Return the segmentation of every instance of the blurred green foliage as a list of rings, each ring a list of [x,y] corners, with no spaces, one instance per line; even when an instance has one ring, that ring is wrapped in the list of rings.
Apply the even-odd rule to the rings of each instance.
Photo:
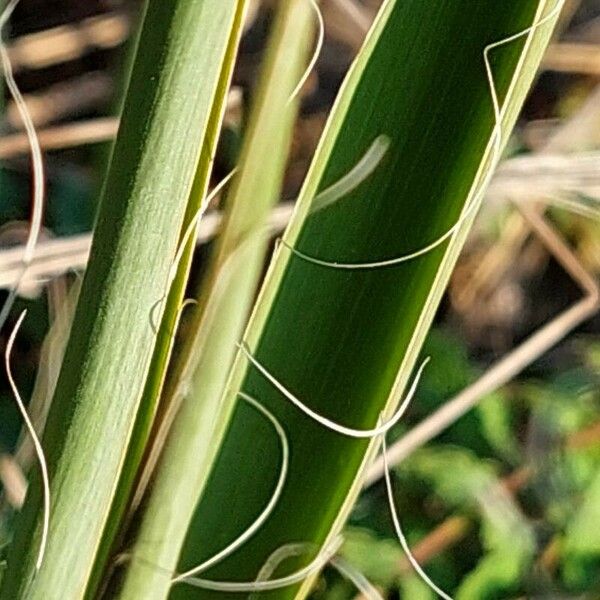
[[[465,530],[456,541],[422,563],[433,580],[458,600],[483,599],[573,597],[600,598],[600,393],[600,344],[589,339],[577,339],[569,343],[563,369],[530,372],[503,390],[484,399],[480,405],[426,447],[419,450],[394,469],[396,500],[402,525],[412,548],[451,515],[464,519]],[[388,598],[429,599],[435,596],[408,567],[393,530],[382,482],[364,491],[345,534],[344,557],[370,579]],[[434,357],[406,422],[393,433],[398,436],[478,376],[459,339],[439,327],[430,334],[425,353]],[[325,575],[327,584],[316,588],[314,598],[355,598],[353,586],[330,570]],[[501,486],[500,479],[522,467],[530,469],[518,491],[511,493]]]

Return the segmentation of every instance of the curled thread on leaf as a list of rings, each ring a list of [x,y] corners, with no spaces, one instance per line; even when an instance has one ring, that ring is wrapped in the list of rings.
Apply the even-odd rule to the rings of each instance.
[[[26,315],[26,311],[23,311],[20,316],[8,340],[5,355],[5,365],[8,380],[16,402],[33,442],[35,450],[39,463],[42,477],[43,495],[43,517],[41,541],[36,562],[36,570],[40,568],[42,564],[47,544],[50,514],[50,487],[47,466],[43,449],[41,443],[25,407],[12,374],[10,362],[10,358],[15,340],[21,325]]]
[[[157,335],[159,330],[156,317],[156,311],[160,306],[161,299],[154,304],[151,310],[150,315],[150,324],[154,335]],[[178,311],[177,320],[179,319],[184,311],[187,307],[197,305],[199,301],[194,298],[188,298],[183,301],[179,307]],[[170,333],[171,337],[175,335],[176,331],[172,330]]]
[[[289,575],[278,578],[265,581],[240,582],[236,581],[225,582],[198,578],[186,578],[179,581],[179,583],[185,583],[192,586],[207,590],[229,592],[263,592],[276,590],[290,586],[301,582],[310,576],[320,571],[331,559],[338,550],[341,543],[342,539],[338,537],[333,540],[331,544],[327,545],[308,565]]]
[[[181,239],[169,271],[167,285],[167,291],[151,306],[149,317],[150,321],[150,325],[154,334],[157,334],[159,328],[157,311],[162,308],[164,302],[176,277],[179,266],[186,248],[200,221],[213,200],[229,182],[238,170],[236,166],[226,177],[224,177],[202,201],[197,211],[188,224]]]
[[[325,35],[325,25],[323,16],[316,0],[308,0],[315,12],[318,26],[317,39],[313,53],[308,65],[298,83],[290,95],[288,100],[288,104],[296,98],[302,89],[316,65],[321,53],[323,47]]]
[[[311,543],[301,542],[297,543],[289,543],[276,549],[267,559],[259,572],[256,579],[257,582],[269,580],[281,563],[287,559],[300,556],[314,550],[316,545]]]
[[[14,11],[18,4],[19,4],[20,0],[10,0],[0,15],[0,30],[3,29],[10,19]]]
[[[198,300],[194,298],[187,298],[181,303],[179,311],[182,312],[189,306],[193,306],[198,305]]]
[[[436,593],[445,600],[454,600],[434,583],[424,571],[412,553],[402,529],[395,504],[394,500],[387,454],[387,448],[385,436],[382,436],[382,451],[384,463],[384,472],[388,501],[393,523],[397,536],[410,564],[422,580]]]
[[[279,477],[271,498],[257,519],[240,535],[232,542],[212,557],[200,564],[173,578],[173,583],[186,580],[195,575],[205,571],[228,557],[240,547],[258,531],[273,511],[281,495],[287,476],[289,464],[289,444],[284,430],[277,418],[267,409],[249,395],[241,393],[239,395],[249,404],[269,420],[280,439],[282,457]]]
[[[315,543],[300,542],[296,543],[288,543],[278,548],[271,553],[261,568],[254,582],[260,582],[267,581],[272,577],[276,570],[284,561],[294,557],[298,557],[313,551],[318,548]],[[260,597],[258,593],[254,592],[249,596],[249,600],[255,600]]]
[[[330,561],[330,565],[338,571],[344,578],[348,579],[367,600],[383,600],[383,597],[375,587],[364,575],[348,562],[344,559],[338,556],[334,556]]]
[[[213,199],[216,198],[223,189],[230,181],[239,169],[236,167],[225,176],[203,200],[194,216],[190,221],[183,235],[170,270],[169,279],[169,286],[174,280],[180,263],[186,248],[200,221],[209,207]]]
[[[457,221],[441,235],[430,243],[421,248],[409,253],[389,259],[352,263],[341,262],[322,259],[297,250],[283,238],[280,242],[295,255],[307,262],[320,266],[346,270],[363,270],[395,266],[410,261],[427,254],[451,238],[474,214],[479,206],[488,184],[493,174],[493,168],[499,161],[503,145],[502,128],[502,112],[489,56],[494,49],[512,42],[530,34],[555,18],[560,11],[565,0],[558,0],[554,8],[543,18],[535,21],[532,25],[512,35],[487,45],[483,51],[483,59],[487,81],[492,103],[494,122],[491,139],[493,149],[490,164],[483,179],[476,187],[471,199],[467,203]]]
[[[457,222],[441,236],[434,241],[420,249],[408,254],[403,255],[399,257],[378,261],[359,263],[348,263],[324,260],[311,256],[296,249],[285,240],[281,240],[282,245],[289,249],[292,253],[305,261],[319,266],[347,270],[365,270],[377,268],[392,267],[415,259],[425,255],[437,248],[454,235],[464,222],[472,216],[478,207],[478,201],[472,201],[466,208]]]
[[[316,545],[309,543],[287,544],[274,551],[269,557],[259,572],[255,581],[221,581],[195,577],[178,578],[173,580],[173,584],[187,584],[204,590],[240,593],[256,593],[281,589],[301,582],[312,575],[317,573],[331,561],[343,542],[343,538],[339,536],[332,540],[331,544],[326,544],[321,551],[308,565],[288,575],[274,579],[268,579],[283,560],[303,553],[305,549]],[[149,563],[144,558],[123,554],[118,557],[118,564],[122,564],[128,560],[138,560],[159,571],[170,574],[169,570],[161,566]]]
[[[16,298],[20,285],[33,258],[41,230],[44,205],[45,184],[42,153],[36,130],[28,108],[14,78],[12,66],[1,32],[13,13],[20,0],[11,0],[6,6],[0,15],[0,58],[8,89],[24,125],[30,150],[33,170],[32,185],[33,190],[32,213],[30,228],[21,263],[22,268],[15,284],[11,289],[9,294],[0,311],[0,329],[3,327]]]
[[[265,369],[252,355],[245,344],[239,344],[240,348],[252,365],[277,389],[296,406],[312,419],[331,431],[355,438],[366,438],[370,439],[381,436],[383,443],[384,464],[388,489],[388,498],[395,528],[402,546],[412,566],[425,582],[445,600],[452,600],[428,578],[412,554],[402,531],[393,501],[393,495],[387,460],[387,449],[385,443],[385,433],[399,422],[415,393],[424,368],[429,361],[428,357],[421,365],[416,375],[405,399],[396,413],[389,421],[382,423],[380,419],[376,428],[369,430],[359,430],[346,427],[317,413],[305,405]],[[365,585],[365,580],[360,579],[360,585]],[[376,595],[371,598],[380,598],[375,589]],[[358,580],[350,579],[358,585]],[[370,594],[374,590],[371,585]]]
[[[256,581],[268,581],[283,561],[306,554],[315,550],[317,544],[304,542],[298,543],[289,543],[275,550],[268,558],[259,572]],[[337,555],[330,558],[329,565],[339,572],[343,577],[350,581],[367,600],[383,600],[383,598],[376,588],[372,585],[364,575],[344,559]],[[251,595],[251,600],[256,597]]]
[[[233,276],[242,263],[241,259],[252,244],[268,240],[272,230],[268,224],[248,231],[226,257],[221,264],[206,303],[200,307],[202,324],[198,325],[198,329],[207,330],[214,326],[214,321],[221,305],[220,303],[227,290]],[[142,473],[137,491],[132,502],[134,508],[139,505],[143,493],[151,476],[152,468],[156,461],[166,435],[170,428],[183,398],[189,393],[191,382],[191,374],[182,376],[173,395],[174,399],[170,404],[162,420],[145,468]],[[183,303],[180,309],[180,314],[189,303],[200,304],[196,301],[190,299]],[[151,322],[154,327],[153,318]]]
[[[330,206],[354,190],[374,172],[388,151],[390,143],[390,138],[385,135],[380,135],[374,140],[372,144],[360,160],[349,172],[336,182],[318,194],[313,201],[311,208],[311,215]]]
[[[349,437],[361,439],[369,439],[384,434],[397,424],[401,419],[413,398],[423,372],[430,359],[426,358],[419,368],[404,400],[392,418],[388,421],[372,429],[356,429],[344,426],[318,413],[307,406],[274,377],[251,353],[246,344],[242,343],[238,346],[251,364],[279,391],[291,402],[309,417],[330,430]]]

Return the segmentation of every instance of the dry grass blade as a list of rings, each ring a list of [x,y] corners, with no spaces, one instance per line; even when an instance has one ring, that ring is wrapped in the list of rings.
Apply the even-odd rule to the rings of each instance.
[[[5,497],[9,504],[16,509],[20,509],[24,502],[27,489],[27,480],[20,466],[14,457],[3,453],[0,457],[0,480],[2,484]]]
[[[92,120],[50,127],[38,131],[39,143],[44,151],[55,150],[74,147],[79,145],[99,143],[114,139],[118,129],[118,119],[113,117],[105,117]],[[27,136],[20,133],[17,133],[0,138],[0,159],[4,160],[25,154],[29,151],[29,146]]]
[[[587,75],[594,77],[600,76],[600,45],[596,44],[572,43],[564,42],[550,46],[544,60],[544,67],[549,70],[554,71]]]
[[[129,33],[130,26],[127,15],[117,12],[87,18],[78,23],[59,26],[30,34],[24,35],[12,41],[8,46],[8,54],[16,72],[26,69],[40,69],[78,58],[91,48],[109,49],[115,47],[124,42]]]

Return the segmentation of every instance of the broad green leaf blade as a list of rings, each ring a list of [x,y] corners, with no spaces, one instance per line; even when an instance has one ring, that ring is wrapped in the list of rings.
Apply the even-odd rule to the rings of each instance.
[[[68,598],[73,600],[83,596],[104,529],[150,363],[156,338],[150,323],[150,310],[165,293],[190,191],[205,133],[237,2],[233,0],[151,0],[147,3],[143,26],[119,132],[108,173],[97,222],[88,270],[85,276],[66,353],[43,440],[52,481],[52,505],[48,545],[41,569],[35,573],[35,561],[39,543],[40,483],[34,479],[18,527],[2,589],[2,599]]]
[[[553,26],[556,3],[535,0],[427,2],[408,0],[386,3],[341,92],[285,239],[307,255],[330,261],[361,263],[390,259],[425,247],[456,223],[464,207],[498,157],[492,153],[494,118],[483,58],[484,47],[531,26],[536,15],[554,16],[533,32],[493,51],[490,58],[502,107],[503,142],[515,120]],[[316,411],[337,422],[356,428],[374,428],[381,411],[391,412],[400,398],[473,217],[470,217],[448,243],[412,261],[390,267],[349,271],[314,265],[280,246],[245,337],[257,359],[287,388]],[[327,430],[299,411],[239,354],[223,402],[224,412],[234,404],[240,389],[259,400],[279,417],[289,435],[292,455],[288,480],[280,503],[259,533],[234,555],[203,576],[221,580],[253,580],[270,554],[283,544],[305,542],[323,544],[340,530],[359,490],[362,471],[378,443],[349,439]],[[239,404],[185,545],[179,571],[185,571],[209,556],[238,535],[254,519],[270,495],[279,466],[276,438],[267,434],[249,408]],[[373,174],[337,203],[311,215],[311,204],[317,192],[330,186],[352,169],[381,134],[390,139],[388,151]],[[200,598],[214,595],[181,583],[173,590],[172,598]],[[299,590],[295,586],[272,595],[283,598],[306,594],[310,581]],[[287,561],[286,572],[302,562]]]
[[[225,219],[207,275],[199,291],[198,304],[185,328],[189,335],[171,367],[161,402],[160,425],[172,423],[172,414],[176,415],[147,500],[121,598],[163,599],[169,595],[172,573],[176,570],[179,553],[202,489],[206,481],[217,446],[211,443],[212,429],[220,423],[219,403],[235,353],[235,343],[239,340],[248,315],[262,269],[268,240],[266,226],[271,208],[278,201],[298,102],[290,102],[290,95],[302,74],[309,45],[309,34],[314,17],[313,8],[304,0],[282,2],[276,16],[261,75],[253,101],[238,170],[225,204]],[[159,426],[152,441],[162,445],[162,432]]]

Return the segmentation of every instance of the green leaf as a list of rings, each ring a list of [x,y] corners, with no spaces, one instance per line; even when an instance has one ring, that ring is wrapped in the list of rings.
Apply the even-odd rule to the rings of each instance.
[[[465,505],[477,505],[481,520],[481,535],[486,554],[471,573],[467,575],[456,593],[457,599],[483,598],[497,598],[499,592],[505,593],[517,586],[531,561],[535,550],[534,535],[531,526],[522,515],[510,496],[504,492],[491,464],[478,459],[470,453],[461,449],[440,449],[432,448],[418,451],[403,464],[403,470],[415,474],[428,480],[445,503],[464,509]]]
[[[565,534],[564,545],[565,552],[575,554],[594,555],[600,558],[600,529],[594,525],[600,522],[600,470],[598,470],[595,476],[585,491],[583,495],[582,503],[568,524]]]
[[[397,468],[404,473],[413,474],[429,482],[438,496],[442,498],[448,505],[459,507],[476,502],[479,496],[498,482],[495,469],[491,463],[479,459],[469,451],[459,448],[449,448],[444,446],[421,449]]]
[[[400,589],[402,593],[401,597],[412,600],[436,600],[436,595],[422,580],[418,575],[413,574],[403,579],[400,584]]]
[[[467,576],[456,594],[456,598],[491,598],[500,591],[506,591],[517,584],[531,561],[536,547],[532,528],[509,495],[503,491],[492,465],[461,449],[432,448],[419,450],[402,465],[404,470],[424,478],[432,484],[436,493],[446,503],[464,509],[466,505],[476,505],[480,514],[482,543],[487,552],[474,570]]]
[[[498,391],[490,394],[477,405],[476,409],[481,425],[482,433],[492,448],[502,457],[516,464],[519,462],[520,454],[518,443],[514,433],[509,402],[509,398],[502,391]]]
[[[91,255],[43,441],[52,482],[50,532],[44,560],[39,572],[34,569],[40,540],[39,522],[41,501],[39,480],[34,479],[18,527],[0,597],[12,600],[19,598],[82,598],[101,540],[138,408],[156,340],[150,321],[151,309],[167,291],[170,270],[176,250],[192,182],[203,143],[237,3],[233,0],[149,0],[118,136],[106,180],[95,231]]]
[[[428,335],[423,348],[423,355],[432,357],[432,362],[424,373],[419,386],[419,404],[413,404],[411,412],[418,421],[434,410],[443,402],[459,392],[480,375],[470,360],[463,342],[443,329],[433,328]],[[502,392],[495,392],[482,399],[471,413],[465,415],[441,436],[443,440],[465,445],[481,454],[489,454],[491,450],[510,461],[518,461],[519,452],[512,428],[510,405]],[[405,425],[404,430],[411,424]]]
[[[384,6],[338,98],[285,239],[300,252],[326,260],[353,263],[390,259],[428,245],[451,227],[491,166],[494,121],[482,55],[485,46],[530,26],[536,13],[548,15],[556,3],[532,1],[433,2],[388,0]],[[280,246],[272,264],[245,337],[255,357],[287,388],[320,414],[354,428],[373,428],[384,409],[389,417],[403,391],[471,222],[468,218],[450,242],[410,262],[387,268],[344,270],[312,264]],[[361,487],[361,474],[377,445],[328,431],[298,410],[239,353],[222,402],[223,416],[234,407],[240,390],[256,398],[277,415],[289,435],[292,455],[285,491],[269,520],[244,547],[203,576],[217,579],[253,580],[269,555],[283,544],[302,541],[324,544],[339,532]],[[236,411],[184,547],[179,570],[187,570],[225,546],[257,517],[269,497],[280,465],[276,439],[265,435],[247,407],[240,405]],[[514,122],[551,31],[550,22],[531,35],[494,51],[492,58],[495,81],[505,108],[503,115],[504,140]],[[320,212],[310,213],[314,197],[351,171],[382,134],[390,140],[389,149],[373,173],[344,198]],[[211,597],[215,594],[179,584],[171,595],[178,599]],[[272,595],[279,598],[306,595],[311,578],[299,589],[296,585]],[[210,445],[219,441],[219,430]]]
[[[466,576],[455,595],[456,600],[470,600],[474,598],[485,600],[490,600],[506,597],[518,590],[518,585],[522,577],[530,568],[532,553],[530,548],[525,552],[518,545],[513,550],[506,548],[501,551],[490,552],[481,560],[473,571]]]
[[[353,528],[347,528],[344,533],[345,541],[339,553],[374,584],[384,588],[390,588],[398,580],[400,567],[403,562],[404,554],[396,542],[388,539],[378,539],[368,530]]]

